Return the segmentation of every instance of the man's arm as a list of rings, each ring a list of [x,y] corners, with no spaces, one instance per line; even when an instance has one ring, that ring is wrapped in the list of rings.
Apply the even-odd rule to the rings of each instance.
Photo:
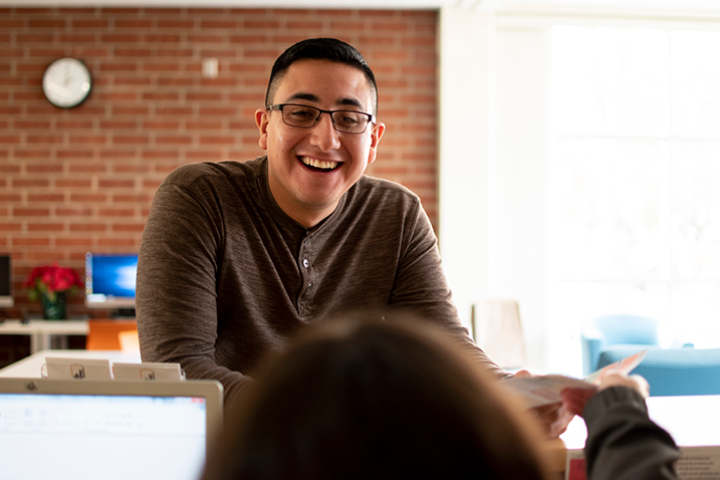
[[[156,194],[145,229],[139,256],[136,305],[142,361],[155,362],[179,362],[190,379],[217,379],[223,383],[226,399],[235,395],[242,385],[252,380],[248,377],[217,365],[215,359],[215,343],[217,332],[216,279],[219,267],[220,250],[224,247],[219,208],[209,195],[205,198],[185,188],[166,181]]]
[[[408,215],[400,262],[390,302],[390,311],[406,311],[443,326],[455,334],[479,365],[490,370],[499,377],[509,376],[509,374],[497,366],[472,340],[466,328],[462,326],[442,268],[442,263],[437,246],[437,240],[428,217],[418,201],[415,205],[415,211]]]

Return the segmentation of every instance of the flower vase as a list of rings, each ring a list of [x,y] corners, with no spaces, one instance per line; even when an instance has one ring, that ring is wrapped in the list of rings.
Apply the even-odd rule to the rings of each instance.
[[[47,320],[62,320],[66,319],[66,314],[67,300],[64,292],[56,292],[55,301],[52,301],[47,295],[43,294],[40,296],[43,312],[43,318]]]

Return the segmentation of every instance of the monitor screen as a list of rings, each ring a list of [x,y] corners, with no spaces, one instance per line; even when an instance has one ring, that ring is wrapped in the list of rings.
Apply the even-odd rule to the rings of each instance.
[[[100,254],[86,253],[86,277],[85,281],[86,295],[86,306],[93,308],[135,308],[135,295],[138,254]]]
[[[184,385],[167,387],[155,382],[94,382],[86,387],[88,393],[72,392],[74,386],[66,382],[68,392],[41,392],[50,381],[40,382],[33,380],[39,387],[26,393],[4,393],[0,382],[0,462],[3,478],[23,480],[100,479],[154,480],[164,478],[180,480],[197,480],[201,475],[206,455],[208,442],[217,430],[221,393],[204,392],[210,388],[190,382],[177,382]],[[187,396],[191,389],[196,395]]]
[[[0,308],[6,308],[13,307],[14,303],[12,295],[12,282],[11,275],[12,271],[11,266],[11,259],[10,255],[0,255]]]

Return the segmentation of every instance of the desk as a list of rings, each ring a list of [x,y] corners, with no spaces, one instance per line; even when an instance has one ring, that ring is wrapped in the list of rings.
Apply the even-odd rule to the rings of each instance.
[[[51,340],[54,335],[64,336],[71,335],[87,335],[89,330],[87,320],[62,320],[58,321],[36,320],[32,320],[27,323],[22,323],[18,320],[6,320],[0,324],[0,335],[25,335],[30,336],[31,344],[31,353],[35,353],[41,350],[46,350],[51,348]]]
[[[646,402],[650,418],[672,435],[678,446],[684,447],[701,446],[720,446],[720,416],[716,412],[720,410],[720,395],[695,395],[691,396],[667,396],[647,397]],[[576,416],[569,425],[567,431],[560,437],[568,449],[583,449],[588,432],[582,419]]]
[[[112,362],[123,363],[140,363],[141,361],[139,353],[125,353],[121,351],[98,351],[76,350],[42,350],[31,355],[19,361],[0,369],[0,378],[4,377],[27,378],[37,378],[41,377],[41,368],[45,361],[45,357],[75,358],[94,359],[107,359]]]

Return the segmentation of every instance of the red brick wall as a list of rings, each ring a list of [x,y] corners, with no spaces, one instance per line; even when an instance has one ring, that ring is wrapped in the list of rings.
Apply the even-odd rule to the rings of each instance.
[[[433,222],[437,223],[436,68],[436,11],[411,11],[194,9],[58,8],[0,8],[0,250],[12,253],[17,308],[7,313],[15,317],[40,310],[21,290],[21,282],[32,267],[57,261],[82,273],[84,252],[137,252],[153,193],[166,175],[177,166],[191,162],[251,159],[260,154],[252,112],[262,105],[271,64],[282,50],[299,39],[315,36],[334,36],[350,42],[362,52],[377,75],[380,94],[380,119],[389,125],[376,162],[368,173],[400,182],[420,195]],[[51,61],[63,56],[74,56],[86,62],[93,76],[93,90],[89,99],[78,108],[67,110],[52,108],[41,92],[41,76]],[[219,75],[216,80],[201,78],[201,59],[219,58]],[[73,298],[70,313],[83,313],[82,298]],[[101,317],[107,312],[88,312]]]

